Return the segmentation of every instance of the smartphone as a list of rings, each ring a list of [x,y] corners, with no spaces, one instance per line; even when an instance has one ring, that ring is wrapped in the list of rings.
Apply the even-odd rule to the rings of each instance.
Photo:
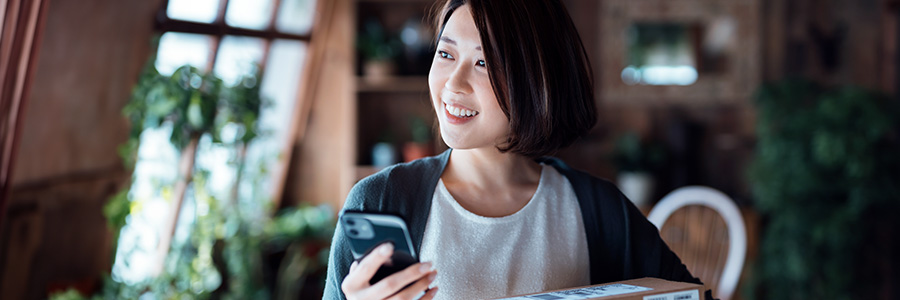
[[[351,252],[356,260],[360,260],[381,244],[388,242],[394,244],[394,251],[390,260],[381,266],[369,283],[373,284],[390,275],[418,262],[406,222],[401,217],[389,214],[358,211],[345,211],[340,218],[343,231],[350,243]]]

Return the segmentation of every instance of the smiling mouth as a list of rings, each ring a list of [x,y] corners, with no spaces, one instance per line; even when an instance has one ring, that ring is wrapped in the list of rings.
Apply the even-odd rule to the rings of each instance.
[[[451,116],[458,118],[463,119],[471,118],[478,115],[480,113],[477,111],[468,109],[444,103],[444,107],[446,112]]]

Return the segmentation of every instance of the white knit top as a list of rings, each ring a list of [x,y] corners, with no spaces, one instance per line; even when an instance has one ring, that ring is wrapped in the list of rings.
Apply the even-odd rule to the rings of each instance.
[[[477,215],[463,208],[452,196],[440,180],[435,190],[420,252],[420,261],[432,261],[438,273],[434,284],[439,288],[435,299],[477,299],[494,298],[585,285],[590,283],[589,257],[581,212],[574,190],[567,179],[550,166],[542,165],[540,181],[533,197],[522,209],[511,215],[495,218]]]

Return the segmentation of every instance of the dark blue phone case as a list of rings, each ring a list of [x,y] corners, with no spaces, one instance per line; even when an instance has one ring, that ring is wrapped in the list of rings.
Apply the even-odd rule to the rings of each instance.
[[[379,245],[388,242],[394,244],[394,251],[391,259],[380,268],[369,282],[373,284],[390,275],[418,262],[417,256],[411,244],[406,223],[401,217],[389,214],[358,211],[345,211],[340,218],[342,230],[350,243],[354,258],[358,261],[361,260]],[[352,231],[362,227],[358,222],[368,222],[371,227],[370,237],[361,238],[358,230],[354,235]]]

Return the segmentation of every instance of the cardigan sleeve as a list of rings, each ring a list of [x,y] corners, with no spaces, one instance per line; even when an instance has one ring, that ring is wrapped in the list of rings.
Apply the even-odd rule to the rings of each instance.
[[[323,299],[336,300],[345,300],[346,298],[342,291],[341,286],[343,279],[347,276],[350,266],[354,260],[350,248],[349,243],[341,227],[341,222],[337,222],[330,249]],[[381,192],[379,188],[383,186],[383,178],[378,176],[371,176],[357,183],[351,190],[345,202],[342,212],[348,210],[363,210],[366,203],[375,200]]]
[[[341,231],[339,223],[332,240],[330,251],[325,286],[323,295],[323,299],[345,300],[346,298],[341,289],[341,284],[348,271],[353,259],[348,246],[346,238]]]
[[[430,206],[430,200],[444,167],[449,158],[450,149],[439,155],[421,159],[388,167],[370,176],[363,179],[352,188],[341,211],[352,210],[369,210],[396,214],[404,217],[408,224],[413,243],[418,252],[422,240]],[[353,260],[348,241],[342,230],[340,222],[338,222],[331,245],[323,299],[333,299],[342,300],[346,299],[341,289],[341,283],[348,273]]]

